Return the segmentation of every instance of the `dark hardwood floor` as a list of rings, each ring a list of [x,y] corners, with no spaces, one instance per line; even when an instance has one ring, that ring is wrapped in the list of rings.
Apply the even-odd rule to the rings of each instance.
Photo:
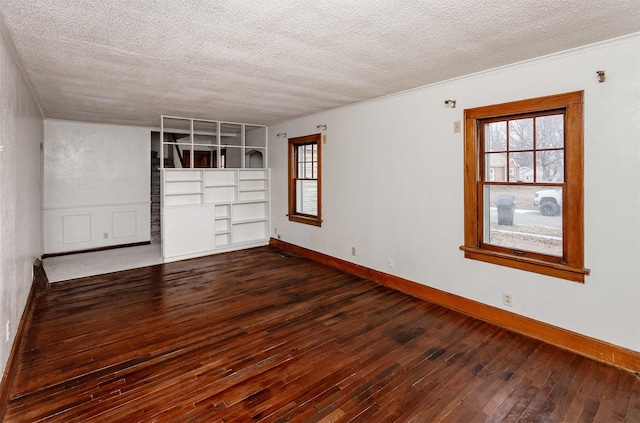
[[[414,422],[555,421],[640,422],[640,377],[507,331],[317,263],[265,247],[53,284],[50,292],[40,297],[19,360],[19,367],[5,416],[6,422],[130,422],[145,421],[168,422],[316,422]]]

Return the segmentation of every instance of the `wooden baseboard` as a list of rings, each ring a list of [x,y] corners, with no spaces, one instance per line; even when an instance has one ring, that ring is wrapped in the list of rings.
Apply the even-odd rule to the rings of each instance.
[[[27,300],[16,334],[7,362],[0,387],[0,421],[4,421],[4,414],[8,403],[10,399],[9,397],[11,389],[17,370],[20,348],[26,334],[26,330],[32,317],[35,306],[37,296],[49,290],[50,285],[42,264],[42,260],[36,259],[33,265],[33,279],[31,288]]]
[[[434,303],[515,332],[531,337],[590,358],[616,366],[636,373],[640,372],[640,353],[574,332],[554,326],[491,306],[455,295],[405,279],[356,264],[302,247],[272,238],[269,245],[300,256],[319,262],[349,273],[365,278],[415,297]]]
[[[56,253],[43,254],[42,259],[54,257],[85,253],[102,251],[114,249],[133,247],[137,246],[150,245],[152,241],[144,241],[140,242],[125,244],[113,245],[109,246],[93,248],[92,249],[78,250]]]

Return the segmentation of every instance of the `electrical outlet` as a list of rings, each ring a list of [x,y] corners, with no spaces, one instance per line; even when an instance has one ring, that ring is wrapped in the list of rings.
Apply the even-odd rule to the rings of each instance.
[[[512,307],[512,298],[511,294],[505,293],[503,293],[503,304],[507,306]]]
[[[10,338],[10,321],[7,321],[6,324],[6,342],[8,342]]]
[[[103,233],[103,239],[108,239],[109,237],[109,233]]]
[[[388,260],[388,267],[392,268],[394,267],[394,263],[393,258],[389,257]]]
[[[274,227],[274,234],[278,234],[278,232],[277,227]]]
[[[454,133],[461,133],[461,121],[454,121]]]
[[[351,249],[351,254],[352,256],[356,256],[356,249],[357,248],[353,247]]]

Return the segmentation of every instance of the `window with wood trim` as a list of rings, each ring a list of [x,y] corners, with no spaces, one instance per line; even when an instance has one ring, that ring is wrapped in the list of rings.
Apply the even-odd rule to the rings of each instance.
[[[590,271],[584,268],[583,191],[583,91],[568,93],[465,110],[464,196],[465,234],[464,245],[460,247],[468,258],[580,282]]]
[[[321,227],[321,203],[321,156],[322,134],[316,134],[289,139],[289,220]]]

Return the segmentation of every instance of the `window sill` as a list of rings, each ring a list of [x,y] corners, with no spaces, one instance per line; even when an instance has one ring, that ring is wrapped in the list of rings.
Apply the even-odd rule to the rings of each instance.
[[[321,219],[316,217],[301,215],[288,215],[289,221],[306,224],[314,226],[321,227],[322,223]]]
[[[584,277],[590,273],[589,269],[582,268],[560,263],[554,263],[523,257],[516,256],[499,252],[489,251],[473,247],[460,246],[460,249],[465,252],[465,258],[472,259],[518,269],[559,278],[577,282],[584,283]]]

